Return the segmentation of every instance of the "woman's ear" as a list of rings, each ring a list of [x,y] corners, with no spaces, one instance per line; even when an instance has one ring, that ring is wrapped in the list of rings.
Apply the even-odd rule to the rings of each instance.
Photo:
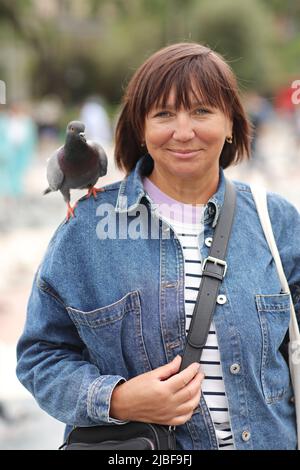
[[[233,122],[229,119],[227,119],[226,126],[225,125],[226,129],[226,141],[228,141],[227,138],[233,137]]]
[[[232,135],[233,133],[233,121],[229,118],[227,118],[227,124],[226,128],[227,126],[226,132],[227,130],[227,135]]]

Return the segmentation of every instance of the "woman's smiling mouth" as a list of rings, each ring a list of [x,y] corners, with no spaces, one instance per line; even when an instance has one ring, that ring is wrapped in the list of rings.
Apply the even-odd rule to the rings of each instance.
[[[195,149],[197,150],[189,149],[167,149],[167,151],[169,151],[173,155],[180,158],[189,158],[194,156],[198,154],[199,152],[200,151],[204,149]]]

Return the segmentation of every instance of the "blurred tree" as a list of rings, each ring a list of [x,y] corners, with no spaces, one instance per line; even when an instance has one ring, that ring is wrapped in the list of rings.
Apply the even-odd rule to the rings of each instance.
[[[11,24],[14,28],[22,34],[25,34],[25,31],[23,29],[23,25],[21,20],[22,14],[26,9],[31,7],[31,0],[16,0],[12,2],[8,0],[0,0],[0,22],[3,23],[7,22]]]
[[[196,7],[193,16],[193,28],[196,32],[194,37],[197,41],[205,43],[215,50],[219,52],[227,58],[238,77],[243,88],[254,88],[260,91],[265,91],[275,86],[280,70],[280,64],[273,52],[275,44],[272,17],[259,0],[246,0],[242,2],[235,0],[221,0],[214,2],[203,0],[199,5],[195,2]]]
[[[141,62],[158,48],[176,41],[197,41],[205,43],[225,55],[238,75],[244,88],[257,88],[262,91],[273,87],[298,68],[300,41],[294,25],[299,24],[300,12],[299,2],[291,0],[219,0],[215,2],[204,0],[16,0],[0,0],[0,39],[9,41],[9,28],[13,29],[18,37],[32,49],[33,53],[29,71],[33,94],[37,97],[56,93],[67,103],[80,102],[86,95],[100,93],[113,103],[118,103],[126,82]]]
[[[14,0],[13,2],[10,0],[0,0],[0,24],[2,27],[6,25],[11,26],[18,37],[24,41],[28,43],[39,52],[40,50],[39,34],[36,33],[36,28],[34,23],[34,19],[32,16],[33,4],[33,0]]]
[[[300,55],[300,4],[299,0],[262,0],[274,14],[275,31],[278,41],[278,47],[275,49],[281,64],[282,78],[282,82],[286,81],[287,82],[294,76],[299,77],[300,71],[300,63],[299,59]]]
[[[262,0],[262,3],[266,5],[268,8],[270,10],[277,14],[290,17],[294,20],[296,21],[300,21],[300,2],[296,0]]]

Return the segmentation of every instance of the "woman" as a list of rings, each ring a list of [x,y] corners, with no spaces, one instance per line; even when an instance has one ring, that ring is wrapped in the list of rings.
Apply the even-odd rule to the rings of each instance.
[[[214,316],[200,363],[194,363],[179,373],[180,365],[193,309],[201,280],[201,263],[207,256],[224,198],[224,168],[249,156],[249,125],[238,94],[236,80],[230,68],[220,56],[206,47],[192,43],[173,44],[155,53],[137,71],[128,85],[116,132],[116,162],[128,174],[123,181],[108,185],[96,199],[80,199],[74,219],[60,226],[51,241],[44,259],[35,277],[25,330],[18,344],[18,377],[48,413],[69,425],[121,424],[130,420],[176,425],[177,449],[296,449],[295,415],[288,367],[279,349],[287,331],[289,322],[288,294],[281,293],[279,279],[260,225],[254,202],[248,185],[236,181],[237,205],[227,255],[228,270],[221,286]],[[295,208],[280,196],[268,194],[268,203],[271,220],[287,277],[299,310],[300,258],[300,218]]]

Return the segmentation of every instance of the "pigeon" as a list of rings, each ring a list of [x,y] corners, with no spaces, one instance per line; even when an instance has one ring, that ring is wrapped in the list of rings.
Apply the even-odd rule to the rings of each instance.
[[[47,178],[49,186],[43,193],[44,195],[59,190],[63,196],[68,208],[67,213],[67,222],[71,216],[75,216],[74,211],[76,203],[72,209],[70,202],[70,189],[88,189],[88,193],[86,197],[93,195],[95,199],[98,192],[104,191],[104,189],[94,187],[99,177],[106,175],[107,171],[107,156],[103,148],[99,143],[92,141],[87,141],[84,133],[85,129],[85,125],[79,121],[71,121],[67,126],[65,144],[56,150],[52,156],[47,161]]]

